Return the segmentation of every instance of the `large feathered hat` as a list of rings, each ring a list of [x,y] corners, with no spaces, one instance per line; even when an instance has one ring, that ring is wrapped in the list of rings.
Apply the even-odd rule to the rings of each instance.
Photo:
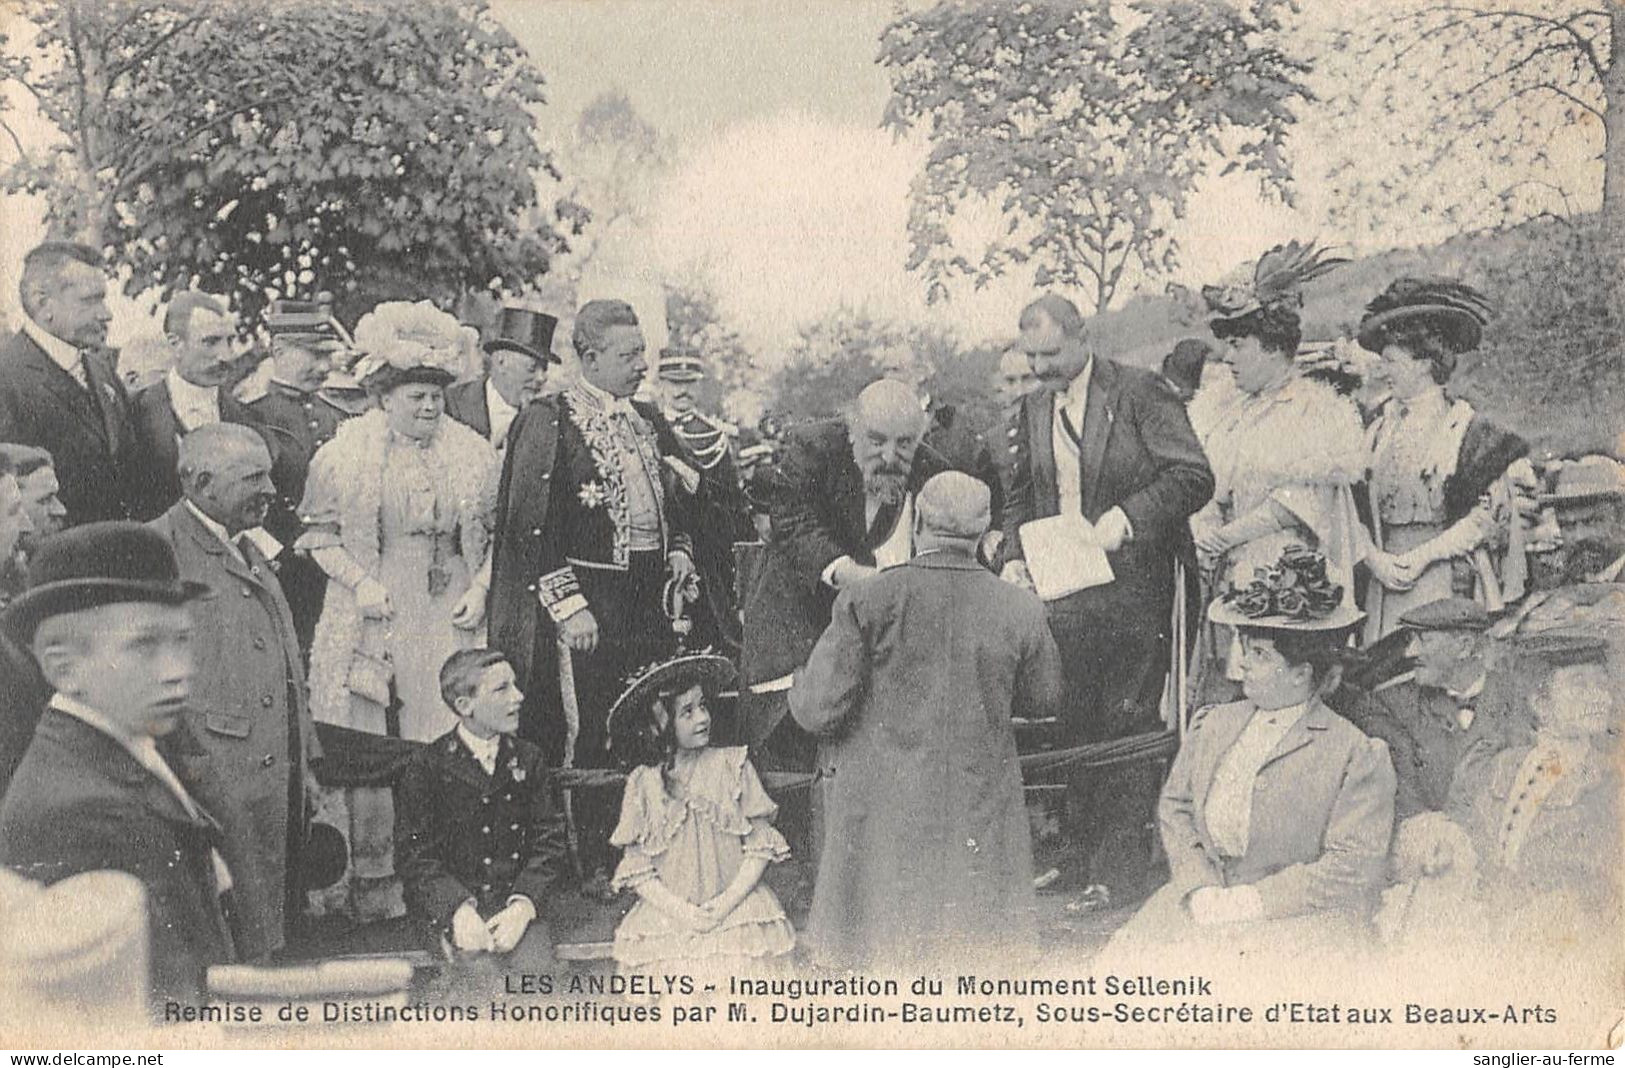
[[[1295,310],[1303,305],[1302,287],[1310,281],[1349,261],[1346,257],[1329,256],[1326,249],[1294,241],[1273,247],[1263,254],[1249,272],[1245,266],[1236,277],[1221,285],[1202,287],[1202,295],[1210,310],[1218,317],[1228,319],[1241,318],[1267,307],[1283,305]]]
[[[1357,339],[1362,348],[1381,353],[1396,326],[1424,323],[1434,329],[1452,351],[1459,354],[1476,349],[1481,340],[1483,328],[1493,311],[1488,297],[1459,281],[1443,278],[1400,277],[1367,305],[1357,333]]]

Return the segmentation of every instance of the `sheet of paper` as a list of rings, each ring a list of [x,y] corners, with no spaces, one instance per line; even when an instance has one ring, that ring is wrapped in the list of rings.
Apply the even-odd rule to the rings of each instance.
[[[1092,525],[1079,514],[1051,516],[1024,524],[1020,529],[1021,542],[1028,568],[1039,597],[1047,602],[1086,589],[1112,582],[1115,576]]]

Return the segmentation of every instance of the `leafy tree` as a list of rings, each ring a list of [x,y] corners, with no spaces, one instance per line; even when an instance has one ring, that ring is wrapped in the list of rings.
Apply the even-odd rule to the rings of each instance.
[[[537,216],[536,174],[554,166],[536,142],[534,107],[543,103],[542,76],[480,0],[458,3],[416,0],[285,0],[272,8],[214,0],[22,0],[34,35],[8,41],[5,75],[28,89],[34,104],[61,137],[40,152],[15,141],[22,157],[6,176],[10,189],[45,194],[51,229],[100,243],[129,271],[129,291],[197,286],[233,295],[242,311],[253,316],[270,296],[336,290],[342,314],[386,295],[432,295],[449,304],[466,288],[516,287],[545,271],[564,239]]]
[[[1625,6],[1614,0],[1586,4],[1572,0],[1463,0],[1384,10],[1339,33],[1327,54],[1341,55],[1340,80],[1351,88],[1332,99],[1342,132],[1378,129],[1384,142],[1379,158],[1358,149],[1339,162],[1332,175],[1339,188],[1339,222],[1366,216],[1369,224],[1383,228],[1420,214],[1437,214],[1456,226],[1482,226],[1548,213],[1567,215],[1595,203],[1599,189],[1608,227],[1619,234],[1625,221],[1625,66],[1617,61],[1625,32]]]
[[[1290,197],[1286,142],[1296,117],[1292,105],[1310,98],[1302,80],[1309,64],[1287,54],[1279,43],[1282,0],[1172,0],[1005,2],[998,0],[943,0],[925,10],[900,15],[882,34],[880,59],[893,81],[884,124],[898,132],[921,127],[931,150],[911,195],[909,268],[923,273],[931,301],[947,297],[949,281],[967,276],[980,285],[1013,265],[1031,265],[1037,283],[1084,287],[1099,311],[1108,306],[1131,264],[1152,276],[1173,269],[1179,252],[1168,225],[1183,213],[1189,195],[1215,163],[1256,175],[1265,194]],[[1007,221],[1006,230],[976,254],[954,230],[958,210],[986,204]]]
[[[865,312],[843,308],[802,326],[783,363],[772,375],[768,387],[773,409],[785,412],[796,421],[838,415],[867,384],[882,376],[903,377],[927,386],[939,370],[955,358],[958,349],[952,335],[927,327],[913,327],[879,319]]]

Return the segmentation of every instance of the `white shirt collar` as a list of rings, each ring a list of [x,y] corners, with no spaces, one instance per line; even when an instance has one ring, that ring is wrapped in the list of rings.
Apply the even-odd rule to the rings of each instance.
[[[485,391],[488,409],[494,425],[499,414],[511,416],[517,414],[518,409],[506,400],[488,376],[485,381]]]
[[[25,313],[22,318],[22,327],[25,333],[41,347],[52,360],[64,370],[71,373],[81,365],[81,353],[75,346],[51,334]]]
[[[1090,356],[1084,368],[1069,384],[1065,390],[1055,395],[1054,404],[1059,408],[1064,407],[1072,417],[1075,425],[1081,423],[1081,417],[1085,407],[1093,369],[1094,357]],[[1075,427],[1081,431],[1081,426]]]
[[[1255,717],[1265,722],[1279,727],[1283,730],[1288,729],[1298,721],[1308,710],[1310,702],[1306,702],[1273,710],[1255,710]]]
[[[84,722],[116,740],[127,749],[131,748],[138,740],[117,724],[89,706],[65,694],[55,693],[49,701],[49,707],[65,713]]]
[[[218,390],[212,387],[200,387],[184,379],[175,367],[166,372],[166,382],[170,395],[172,408],[183,429],[188,431],[220,421]]]
[[[199,522],[203,525],[222,542],[233,550],[237,549],[235,540],[226,528],[201,510],[189,499],[183,499],[186,507]]]
[[[493,772],[502,735],[495,735],[487,739],[481,738],[469,731],[464,724],[460,723],[455,726],[459,737],[475,757],[489,772]]]

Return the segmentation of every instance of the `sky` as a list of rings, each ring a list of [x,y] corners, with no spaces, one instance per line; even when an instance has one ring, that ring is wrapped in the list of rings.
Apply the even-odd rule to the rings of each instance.
[[[673,161],[650,191],[643,223],[619,235],[601,259],[596,296],[622,286],[642,309],[662,282],[703,282],[754,349],[783,350],[799,326],[844,307],[899,321],[946,326],[971,343],[1010,336],[1019,309],[1034,293],[1030,278],[1012,274],[978,291],[961,284],[946,304],[926,306],[924,282],[906,272],[908,189],[923,156],[919,139],[896,139],[879,124],[890,86],[876,60],[880,32],[893,16],[895,0],[493,0],[492,10],[532,57],[546,79],[547,105],[538,111],[542,141],[561,145],[581,108],[605,92],[618,89],[671,146]],[[1329,188],[1317,179],[1348,144],[1337,141],[1315,108],[1304,109],[1290,145],[1298,192],[1296,207],[1262,201],[1253,182],[1239,175],[1205,182],[1175,229],[1184,260],[1177,274],[1149,283],[1158,292],[1167,280],[1195,286],[1220,277],[1281,240],[1317,238],[1357,254],[1387,247],[1428,243],[1446,236],[1434,223],[1388,230],[1379,244],[1327,223]],[[13,293],[15,264],[38,234],[37,212],[11,197],[0,256],[0,292]],[[1311,35],[1395,0],[1364,0],[1357,6],[1306,2],[1297,24]],[[152,305],[119,302],[113,341],[152,331]],[[1385,130],[1372,127],[1362,151],[1382,151]]]
[[[497,0],[492,10],[529,52],[548,81],[543,134],[560,140],[585,105],[609,89],[625,92],[635,111],[671,141],[676,159],[656,189],[645,227],[624,239],[614,259],[640,278],[699,279],[713,290],[724,313],[754,346],[782,347],[801,324],[844,306],[903,321],[949,326],[970,342],[1010,336],[1018,310],[1034,293],[1030,278],[1012,274],[985,287],[957,286],[946,305],[926,306],[924,282],[906,272],[908,189],[925,151],[918,139],[896,139],[879,125],[890,88],[885,69],[875,62],[881,31],[893,16],[892,0],[834,0],[796,5],[749,0]],[[1169,280],[1200,285],[1278,242],[1323,231],[1323,206],[1306,187],[1296,208],[1261,201],[1253,181],[1237,176],[1208,182],[1175,232],[1184,250],[1182,270]],[[1332,150],[1306,129],[1298,147],[1306,170],[1319,168]]]

